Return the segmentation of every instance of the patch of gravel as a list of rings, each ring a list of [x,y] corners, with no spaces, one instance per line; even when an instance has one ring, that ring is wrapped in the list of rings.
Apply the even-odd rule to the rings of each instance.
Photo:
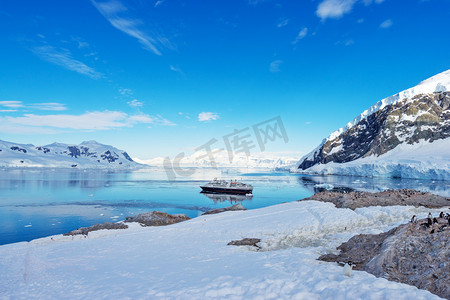
[[[310,197],[299,201],[309,200],[313,200],[333,203],[338,208],[348,208],[353,209],[371,206],[392,206],[396,205],[413,206],[422,206],[430,208],[436,208],[450,206],[450,198],[448,198],[436,195],[430,193],[407,189],[401,189],[397,190],[388,190],[376,193],[364,192],[355,192],[357,191],[348,192],[324,191],[317,193]]]

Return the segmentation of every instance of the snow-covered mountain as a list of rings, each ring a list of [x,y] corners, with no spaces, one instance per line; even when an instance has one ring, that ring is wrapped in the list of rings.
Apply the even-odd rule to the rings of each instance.
[[[315,149],[299,161],[292,171],[305,173],[357,175],[439,179],[450,180],[450,125],[450,69],[423,81],[414,87],[377,102],[344,127],[334,132]]]
[[[265,152],[253,153],[248,157],[245,153],[234,153],[231,162],[227,151],[215,149],[212,150],[215,163],[217,167],[224,168],[234,167],[243,168],[263,168],[284,170],[288,170],[296,164],[297,160],[294,156],[288,155],[280,155],[280,153]],[[205,151],[198,151],[193,154],[185,157],[180,160],[180,166],[187,167],[214,167],[209,157]],[[135,159],[137,162],[153,166],[163,166],[165,158],[161,157],[157,157],[152,159],[144,160]],[[172,158],[172,164],[174,159]]]
[[[79,145],[71,145],[59,143],[55,143],[44,146],[35,146],[31,144],[24,145],[0,140],[0,167],[40,167],[63,168],[133,168],[141,166],[130,158],[127,152],[123,151],[111,146],[101,144],[95,141],[90,141],[84,142]]]

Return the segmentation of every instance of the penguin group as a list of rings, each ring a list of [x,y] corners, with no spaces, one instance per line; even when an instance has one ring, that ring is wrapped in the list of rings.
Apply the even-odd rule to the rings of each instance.
[[[427,220],[425,223],[421,223],[420,226],[422,226],[426,229],[427,228],[433,227],[434,224],[440,225],[439,222],[438,218],[432,216],[431,211],[428,215]],[[441,232],[450,225],[450,214],[448,213],[444,214],[444,212],[440,212],[439,217],[442,221],[442,219],[447,220],[447,224],[444,224],[440,226],[439,225],[438,232]],[[411,223],[417,223],[417,218],[415,214],[411,219]],[[432,234],[435,233],[435,228],[431,228],[433,229],[429,232]]]

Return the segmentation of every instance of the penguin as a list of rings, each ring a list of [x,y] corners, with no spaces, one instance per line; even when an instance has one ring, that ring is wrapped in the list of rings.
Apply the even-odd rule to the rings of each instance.
[[[352,268],[353,266],[351,261],[348,261],[344,266],[343,273],[344,271],[344,275],[350,277],[352,274]]]
[[[431,226],[433,223],[431,218],[427,218],[427,222],[428,226]]]
[[[423,227],[427,228],[431,226],[427,223],[424,223],[420,224],[420,226],[425,226]]]
[[[435,223],[439,223],[438,222],[437,218],[433,218],[433,224]]]
[[[416,215],[413,215],[410,222],[413,223],[417,223],[417,219]]]
[[[439,215],[439,218],[444,218],[444,213],[441,211]]]

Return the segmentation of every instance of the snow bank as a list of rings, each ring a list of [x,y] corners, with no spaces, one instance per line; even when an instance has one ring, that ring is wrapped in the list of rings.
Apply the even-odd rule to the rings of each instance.
[[[309,174],[348,175],[372,177],[388,177],[411,178],[441,180],[450,180],[450,138],[441,140],[437,140],[431,143],[423,141],[412,145],[408,144],[402,144],[390,151],[380,156],[373,156],[362,158],[346,163],[337,163],[319,164],[311,167],[305,170],[291,170],[300,173]]]
[[[124,230],[94,232],[86,238],[56,236],[22,243],[0,246],[0,289],[4,298],[25,299],[93,299],[124,298],[205,299],[209,298],[230,299],[256,298],[271,299],[440,299],[430,293],[407,285],[388,281],[363,272],[354,271],[352,277],[344,277],[342,268],[333,263],[320,262],[315,259],[322,254],[327,253],[352,236],[361,233],[380,233],[408,220],[413,214],[425,218],[429,210],[424,208],[404,207],[374,207],[356,210],[338,209],[329,203],[310,201],[288,203],[254,210],[227,212],[215,215],[206,215],[184,222],[164,227],[141,227],[135,224]],[[261,238],[262,251],[255,251],[254,247],[226,246],[229,241],[245,238]]]

